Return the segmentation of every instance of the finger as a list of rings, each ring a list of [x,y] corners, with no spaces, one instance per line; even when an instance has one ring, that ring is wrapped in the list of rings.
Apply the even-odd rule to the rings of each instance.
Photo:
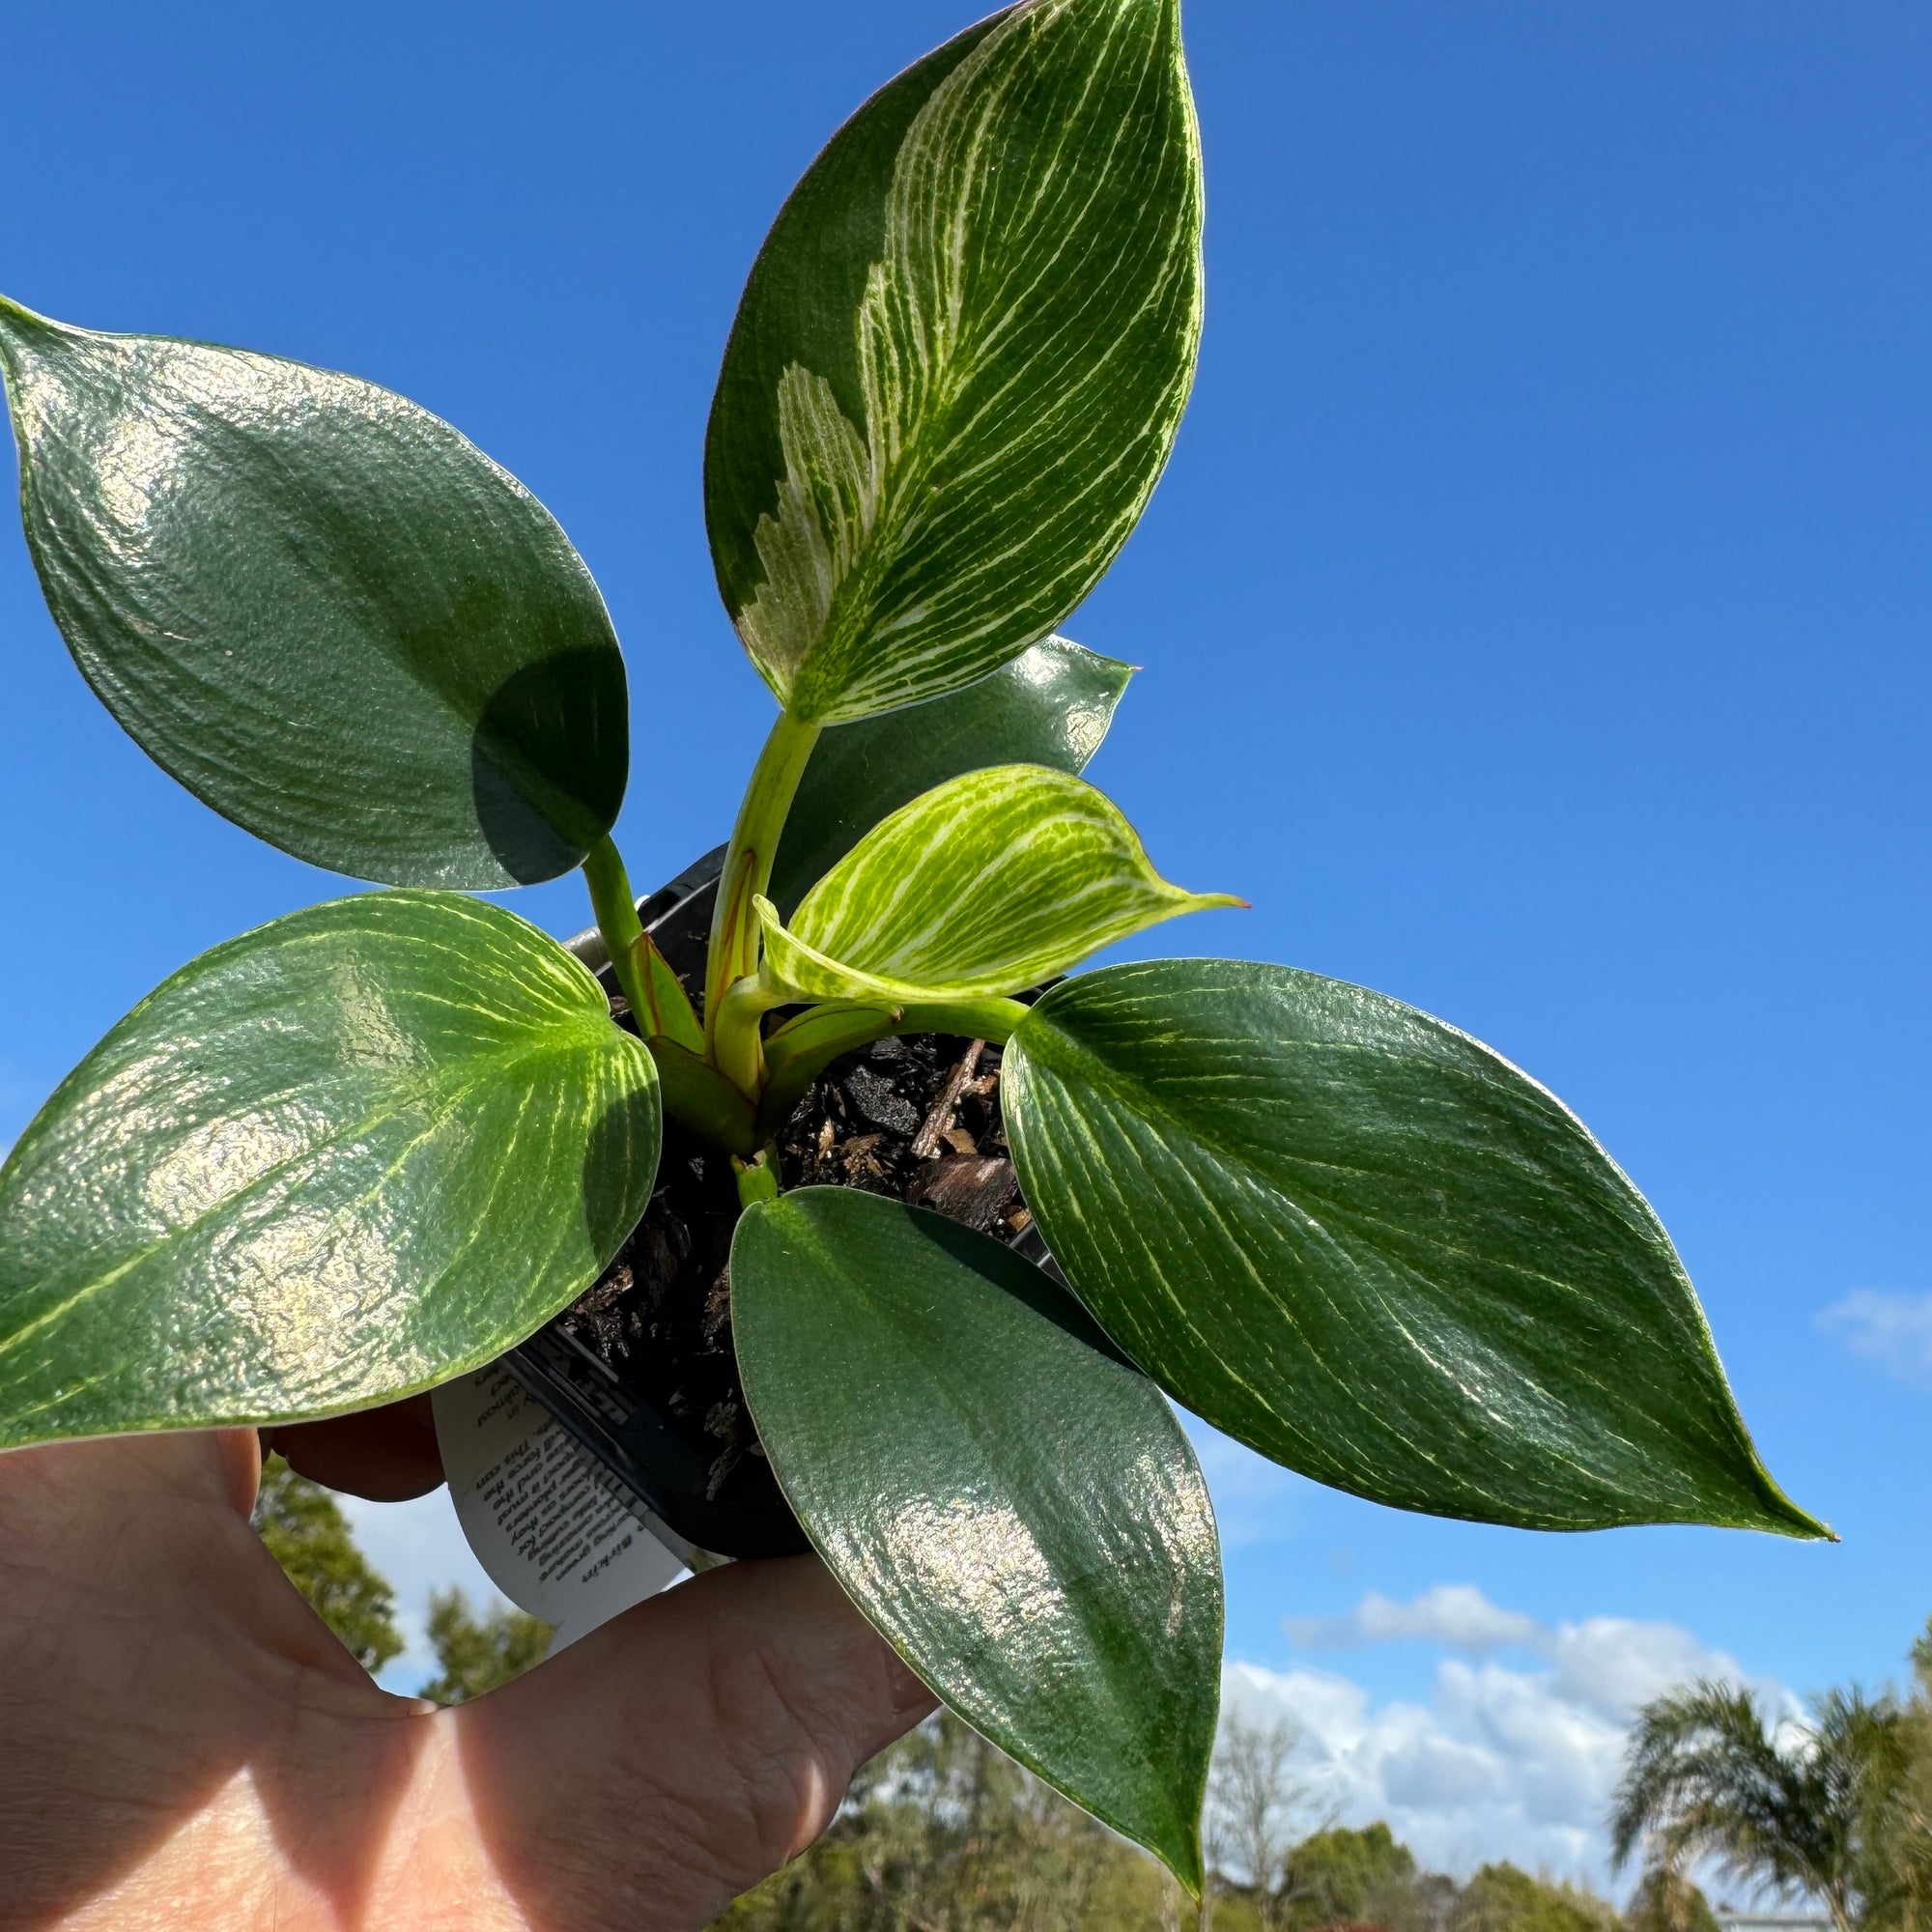
[[[0,1925],[219,1926],[309,1922],[275,1900],[302,1891],[297,1851],[313,1871],[326,1852],[364,1835],[372,1797],[403,1780],[394,1761],[399,1703],[384,1696],[290,1585],[244,1520],[258,1454],[252,1430],[155,1435],[22,1448],[0,1455]]]
[[[616,1618],[518,1682],[452,1714],[469,1811],[509,1900],[535,1927],[695,1928],[707,1924],[729,1899],[794,1857],[828,1826],[856,1769],[934,1709],[934,1698],[869,1627],[814,1557],[732,1565],[704,1575]]]
[[[280,1453],[298,1474],[330,1489],[381,1501],[400,1501],[426,1493],[440,1486],[444,1479],[430,1396],[425,1393],[355,1414],[309,1423],[282,1425],[261,1431],[263,1453]]]
[[[237,1513],[244,1518],[251,1517],[259,1492],[264,1452],[259,1431],[249,1428],[234,1428],[213,1432],[214,1442],[228,1486],[230,1500]]]

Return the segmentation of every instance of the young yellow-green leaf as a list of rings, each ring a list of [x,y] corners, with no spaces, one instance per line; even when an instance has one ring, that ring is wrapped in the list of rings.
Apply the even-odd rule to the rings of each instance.
[[[559,527],[527,492],[446,423],[372,384],[266,355],[169,338],[103,334],[61,326],[0,300],[0,358],[19,443],[25,529],[49,607],[82,672],[120,723],[154,758],[212,808],[278,847],[320,866],[385,883],[489,889],[551,878],[576,866],[614,820],[628,775],[628,717],[623,665],[596,585]]]
[[[337,900],[277,921],[203,954],[134,1009],[59,1088],[0,1169],[0,1445],[129,1431],[281,1421],[352,1409],[426,1387],[492,1360],[592,1282],[643,1212],[653,1183],[660,1137],[656,1075],[644,1044],[611,1025],[596,981],[552,939],[502,910],[457,895],[404,891]]]
[[[634,1014],[640,1034],[648,1039],[659,1036],[693,1053],[701,1055],[705,1049],[703,1031],[684,986],[648,933],[640,931],[632,947],[638,977],[646,997],[646,1010]]]
[[[1056,636],[1038,642],[989,677],[943,697],[829,729],[819,735],[786,816],[767,893],[782,917],[788,917],[806,892],[879,820],[930,788],[966,771],[1001,764],[1029,763],[1079,774],[1100,746],[1133,668]]]
[[[1176,1398],[1236,1439],[1314,1478],[1400,1508],[1548,1530],[1691,1520],[1813,1536],[1827,1532],[1787,1499],[1761,1465],[1732,1399],[1697,1300],[1664,1231],[1629,1179],[1553,1095],[1474,1039],[1381,994],[1281,967],[1222,960],[1168,960],[1105,969],[1052,989],[1012,1034],[1002,1071],[1003,1115],[1028,1203],[1054,1256],[1106,1332]]]
[[[1066,772],[1015,764],[967,773],[923,795],[880,823],[808,894],[786,927],[767,901],[758,901],[765,931],[764,978],[768,991],[790,998],[929,1002],[1003,995],[1040,983],[1116,940],[1185,912],[1244,903],[1226,895],[1192,895],[1159,878],[1126,820],[1097,789]]]
[[[837,135],[786,203],[753,270],[726,352],[706,444],[707,517],[721,590],[751,657],[786,708],[799,718],[836,724],[931,697],[977,681],[1048,633],[1100,578],[1139,518],[1169,451],[1191,380],[1200,329],[1202,193],[1197,132],[1182,57],[1178,0],[1027,0],[959,36],[878,93]]]
[[[1218,1701],[1222,1609],[1218,1548],[1208,1497],[1186,1437],[1151,1383],[1118,1355],[1058,1286],[1000,1243],[941,1217],[856,1190],[809,1187],[746,1212],[731,1247],[733,1326],[745,1392],[775,1472],[812,1542],[855,1603],[931,1688],[967,1721],[1097,1817],[1160,1857],[1191,1890],[1200,1891],[1199,1816]]]

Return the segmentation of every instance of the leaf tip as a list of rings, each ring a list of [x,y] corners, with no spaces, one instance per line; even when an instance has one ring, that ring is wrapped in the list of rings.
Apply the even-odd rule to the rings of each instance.
[[[1804,1541],[1820,1541],[1836,1545],[1842,1540],[1831,1525],[1789,1500],[1777,1492],[1778,1507],[1768,1526],[1776,1533]]]
[[[0,294],[0,346],[36,337],[55,338],[71,332],[51,319],[36,312],[5,296]]]
[[[0,369],[18,380],[19,372],[18,356],[36,338],[52,337],[58,333],[58,325],[0,294]]]
[[[1754,1470],[1755,1509],[1748,1519],[1734,1519],[1740,1526],[1804,1541],[1821,1541],[1835,1544],[1841,1540],[1831,1525],[1795,1503],[1753,1455]]]
[[[1195,1835],[1177,1859],[1175,1853],[1179,1848],[1157,1850],[1156,1855],[1189,1899],[1197,1908],[1201,1905],[1206,1882],[1206,1869],[1200,1843],[1198,1823]]]

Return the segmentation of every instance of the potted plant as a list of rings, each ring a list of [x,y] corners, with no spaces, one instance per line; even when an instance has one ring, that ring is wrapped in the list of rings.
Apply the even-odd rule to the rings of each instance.
[[[953,39],[867,100],[803,178],[757,258],[725,353],[705,452],[708,526],[723,600],[780,709],[724,854],[690,984],[644,924],[611,835],[628,775],[626,671],[591,577],[545,510],[446,424],[367,383],[229,348],[81,330],[0,304],[0,354],[20,451],[26,533],[53,613],[82,671],[137,742],[214,809],[288,852],[381,886],[276,921],[194,959],[133,1010],[58,1089],[0,1171],[0,1447],[114,1432],[322,1418],[421,1391],[499,1356],[565,1310],[588,1333],[612,1262],[697,1165],[729,1253],[701,1312],[742,1402],[717,1458],[766,1462],[796,1520],[858,1605],[955,1712],[1199,1888],[1199,1814],[1218,1691],[1222,1592],[1212,1513],[1169,1396],[1268,1458],[1392,1506],[1536,1528],[1690,1520],[1820,1536],[1758,1462],[1670,1241],[1628,1179],[1550,1094],[1470,1037],[1388,997],[1281,966],[1181,957],[1063,976],[1110,942],[1225,899],[1165,882],[1115,808],[1078,776],[1125,673],[1055,639],[1145,508],[1182,413],[1201,323],[1202,179],[1176,0],[1025,0]],[[582,868],[627,1027],[578,956],[475,893],[549,877]],[[1072,1292],[1011,1244],[1034,1230]]]

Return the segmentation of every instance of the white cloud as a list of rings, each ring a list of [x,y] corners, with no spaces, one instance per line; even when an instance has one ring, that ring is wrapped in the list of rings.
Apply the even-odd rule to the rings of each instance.
[[[1740,1678],[1737,1663],[1677,1625],[1604,1617],[1552,1625],[1495,1605],[1471,1585],[1439,1585],[1404,1604],[1371,1592],[1346,1617],[1288,1622],[1290,1640],[1304,1650],[1419,1640],[1444,1649],[1426,1701],[1376,1700],[1366,1689],[1329,1670],[1307,1666],[1279,1671],[1233,1662],[1224,1675],[1227,1705],[1252,1718],[1286,1717],[1302,1734],[1296,1763],[1308,1786],[1310,1811],[1359,1826],[1383,1817],[1425,1864],[1463,1875],[1484,1861],[1503,1859],[1606,1888],[1609,1882],[1604,1817],[1620,1772],[1625,1732],[1636,1705],[1691,1677]],[[1529,1653],[1529,1666],[1516,1669],[1495,1660],[1502,1648]]]
[[[1350,1648],[1401,1640],[1419,1640],[1479,1653],[1508,1646],[1538,1648],[1548,1632],[1531,1617],[1498,1608],[1472,1585],[1437,1585],[1406,1605],[1370,1591],[1351,1613],[1333,1619],[1285,1619],[1284,1627],[1292,1644],[1300,1649]]]
[[[1899,1380],[1923,1388],[1932,1387],[1932,1295],[1860,1288],[1821,1313],[1818,1326],[1837,1339],[1851,1353],[1872,1362]]]

